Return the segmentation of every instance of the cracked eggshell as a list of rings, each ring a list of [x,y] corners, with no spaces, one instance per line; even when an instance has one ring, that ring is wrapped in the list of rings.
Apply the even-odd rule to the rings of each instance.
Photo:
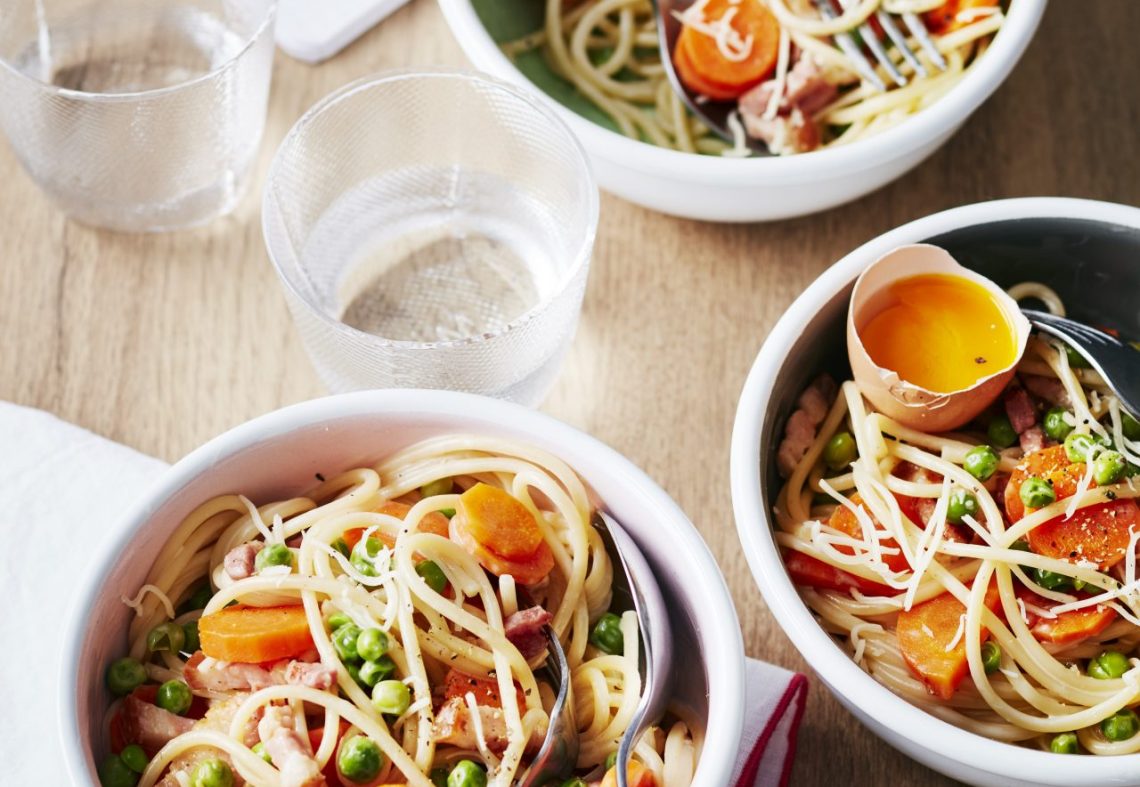
[[[856,281],[849,306],[847,325],[847,346],[854,379],[858,388],[877,410],[905,426],[928,433],[944,432],[965,425],[996,400],[1010,380],[1023,355],[1031,326],[1012,298],[992,281],[963,267],[945,249],[927,244],[916,244],[901,247],[882,256],[868,267]],[[922,274],[946,274],[958,276],[981,285],[990,293],[1016,333],[1016,353],[1012,364],[978,380],[972,387],[948,393],[934,392],[902,380],[896,372],[875,365],[862,342],[858,332],[877,314],[890,304],[889,286],[899,280]]]

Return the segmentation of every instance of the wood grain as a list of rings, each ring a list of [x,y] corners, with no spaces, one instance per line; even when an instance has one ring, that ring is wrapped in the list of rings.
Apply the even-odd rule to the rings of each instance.
[[[767,331],[799,292],[846,251],[891,227],[944,208],[999,197],[1058,194],[1140,204],[1140,54],[1131,32],[1140,29],[1140,4],[1133,0],[1057,1],[1050,6],[1037,38],[1009,80],[945,147],[905,178],[850,205],[816,216],[771,225],[719,226],[667,218],[606,196],[579,337],[545,409],[609,443],[646,469],[689,512],[721,563],[739,611],[748,654],[800,670],[810,668],[780,632],[756,590],[735,536],[729,495],[727,446],[740,386]],[[25,176],[10,150],[0,151],[0,249],[0,398],[38,407],[166,460],[174,460],[208,438],[255,415],[323,392],[304,354],[263,248],[258,220],[259,194],[249,193],[235,214],[200,230],[153,236],[116,235],[66,222]],[[345,82],[382,69],[418,64],[464,62],[434,2],[418,0],[330,62],[310,67],[278,54],[260,173],[287,129],[312,102]],[[800,784],[943,784],[947,781],[904,757],[867,732],[815,681],[801,734],[794,781]]]

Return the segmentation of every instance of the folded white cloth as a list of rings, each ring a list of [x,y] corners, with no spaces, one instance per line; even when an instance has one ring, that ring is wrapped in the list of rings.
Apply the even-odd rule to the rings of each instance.
[[[0,465],[0,542],[9,546],[0,553],[0,596],[5,607],[0,619],[0,641],[10,645],[0,651],[0,708],[20,708],[20,713],[0,713],[0,762],[5,763],[5,784],[65,784],[68,779],[59,758],[27,756],[28,752],[43,752],[47,741],[58,742],[57,665],[44,663],[39,669],[25,669],[30,647],[39,659],[51,659],[60,649],[62,623],[71,604],[74,586],[58,579],[84,573],[85,559],[102,539],[112,537],[123,513],[166,467],[164,463],[39,411],[0,402]],[[795,751],[796,736],[807,696],[807,678],[750,658],[747,664],[746,724],[733,784],[739,787],[786,785]]]

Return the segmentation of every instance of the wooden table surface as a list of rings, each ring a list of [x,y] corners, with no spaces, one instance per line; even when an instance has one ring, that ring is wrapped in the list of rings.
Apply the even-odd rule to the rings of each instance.
[[[811,217],[769,225],[723,226],[666,218],[604,194],[593,267],[577,340],[545,410],[607,441],[651,474],[689,513],[721,563],[737,605],[748,655],[800,670],[810,669],[778,628],[756,590],[735,534],[728,485],[728,446],[739,389],[765,334],[792,300],[825,268],[860,243],[894,226],[952,206],[1006,196],[1063,195],[1140,204],[1140,56],[1133,34],[1140,26],[1140,4],[1133,0],[1056,0],[1048,10],[1038,35],[1010,79],[943,149],[901,180],[853,204]],[[268,160],[290,125],[317,99],[352,79],[390,67],[465,61],[432,0],[417,0],[333,60],[313,67],[278,54],[258,183],[234,215],[197,230],[154,236],[119,235],[67,222],[29,181],[8,148],[0,148],[0,336],[0,399],[38,407],[143,451],[171,461],[223,430],[280,406],[323,394],[290,319],[261,240],[258,191]],[[947,781],[896,752],[863,728],[816,681],[800,735],[794,784],[941,784]]]

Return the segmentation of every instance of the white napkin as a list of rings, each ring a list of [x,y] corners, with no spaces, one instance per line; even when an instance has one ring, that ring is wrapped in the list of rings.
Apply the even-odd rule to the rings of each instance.
[[[49,756],[28,757],[28,752],[44,752],[48,741],[58,742],[57,664],[52,660],[62,644],[61,627],[71,604],[73,585],[58,579],[84,574],[85,560],[102,538],[111,537],[124,512],[166,467],[164,463],[62,421],[45,412],[0,402],[0,542],[9,546],[0,555],[0,595],[5,609],[0,618],[0,641],[10,645],[0,650],[0,708],[19,708],[20,713],[0,713],[0,758],[8,784],[67,784],[67,777],[61,759]],[[769,787],[788,783],[799,724],[808,693],[805,677],[750,658],[747,663],[746,727],[732,784],[738,787]],[[27,670],[30,649],[12,644],[34,642],[36,657],[51,663]]]

